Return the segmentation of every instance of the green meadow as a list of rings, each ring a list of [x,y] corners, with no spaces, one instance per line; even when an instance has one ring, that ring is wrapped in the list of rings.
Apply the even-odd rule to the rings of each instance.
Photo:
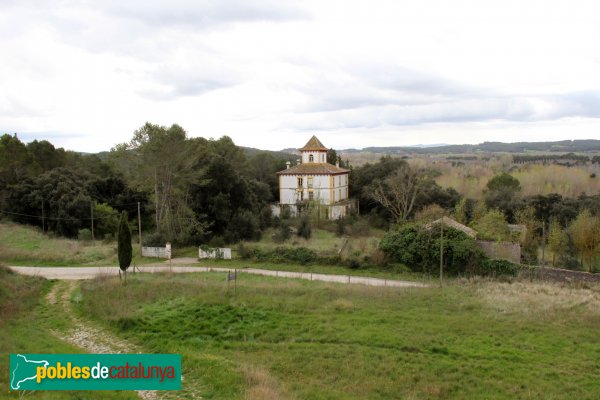
[[[235,289],[226,283],[224,274],[138,275],[125,286],[112,278],[83,282],[76,306],[82,315],[102,323],[117,335],[140,345],[150,352],[173,352],[183,354],[184,387],[209,399],[335,399],[446,398],[465,399],[561,398],[594,399],[600,397],[600,288],[527,282],[457,281],[448,286],[419,289],[390,289],[241,275]]]

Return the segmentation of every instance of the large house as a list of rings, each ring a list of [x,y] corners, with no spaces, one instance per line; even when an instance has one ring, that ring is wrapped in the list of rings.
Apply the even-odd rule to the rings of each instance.
[[[278,205],[273,210],[277,216],[283,208],[289,208],[292,215],[296,215],[302,206],[309,205],[319,206],[319,212],[323,212],[324,217],[331,220],[341,218],[346,215],[352,204],[349,200],[349,170],[327,162],[327,149],[315,135],[300,149],[301,159],[297,165],[291,166],[288,161],[286,169],[277,173],[279,177],[279,188],[280,200]]]

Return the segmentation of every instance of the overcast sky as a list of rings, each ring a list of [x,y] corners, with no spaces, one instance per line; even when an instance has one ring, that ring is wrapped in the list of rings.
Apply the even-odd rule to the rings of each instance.
[[[98,152],[130,139],[133,132],[147,121],[163,125],[180,124],[190,136],[217,137],[228,135],[239,145],[270,149],[300,147],[315,133],[327,147],[338,148],[446,143],[505,142],[600,138],[600,1],[506,0],[322,1],[155,1],[151,0],[71,1],[0,0],[0,133],[17,133],[22,140],[45,139],[72,150]]]

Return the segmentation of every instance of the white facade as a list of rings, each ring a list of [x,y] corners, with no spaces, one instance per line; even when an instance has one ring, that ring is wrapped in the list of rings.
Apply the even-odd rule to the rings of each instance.
[[[349,170],[327,163],[327,150],[314,135],[304,148],[300,149],[302,163],[282,171],[278,172],[279,178],[279,193],[280,197],[279,208],[288,207],[293,215],[297,215],[298,204],[313,202],[326,206],[326,215],[331,219],[336,219],[345,216],[350,205],[349,201]],[[274,215],[280,215],[275,210]]]
[[[303,175],[298,174],[296,175],[280,175],[279,181],[280,195],[280,204],[294,205],[298,202],[307,201],[317,201],[321,204],[325,205],[347,200],[349,195],[348,174],[332,175]]]
[[[304,163],[326,163],[327,161],[326,157],[327,153],[325,150],[325,152],[321,151],[302,151],[301,157],[302,156],[301,162]]]

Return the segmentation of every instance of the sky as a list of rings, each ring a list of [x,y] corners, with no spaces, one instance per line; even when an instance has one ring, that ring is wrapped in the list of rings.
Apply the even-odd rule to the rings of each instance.
[[[44,140],[75,151],[98,152],[130,140],[135,130],[148,122],[168,126],[177,122],[193,137],[218,138],[227,134],[239,145],[274,150],[300,147],[315,133],[325,145],[336,149],[445,143],[449,144],[584,139],[600,139],[600,1],[473,0],[363,1],[214,0],[210,1],[94,0],[45,1],[0,0],[0,133],[16,133],[23,141]]]

